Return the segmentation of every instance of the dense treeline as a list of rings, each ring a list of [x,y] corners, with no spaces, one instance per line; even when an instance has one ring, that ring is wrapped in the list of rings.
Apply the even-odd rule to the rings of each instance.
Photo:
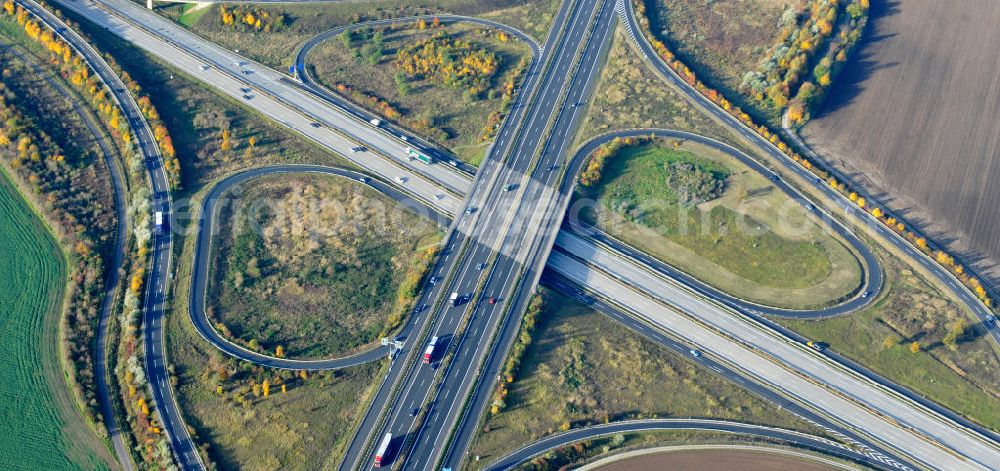
[[[835,76],[846,62],[850,51],[859,39],[867,20],[868,0],[852,0],[843,3],[837,0],[810,0],[797,5],[789,6],[780,18],[778,41],[772,47],[767,57],[761,61],[757,69],[746,73],[741,82],[740,91],[748,95],[761,107],[780,111],[789,106],[792,96],[798,99],[792,103],[797,121],[801,121],[804,115],[803,105],[812,105],[821,94],[820,90],[829,86]]]
[[[844,182],[839,182],[827,169],[800,155],[765,125],[759,125],[745,112],[725,98],[717,91],[708,87],[696,77],[693,71],[676,58],[675,54],[661,41],[655,38],[650,31],[650,24],[646,15],[644,3],[638,1],[635,5],[643,35],[647,37],[659,57],[682,79],[708,99],[737,119],[745,126],[772,144],[781,152],[821,179],[829,182],[830,186],[849,198],[880,222],[893,229],[920,250],[953,274],[966,286],[988,307],[993,307],[993,301],[982,285],[981,281],[967,273],[965,267],[955,262],[953,257],[939,248],[932,247],[925,238],[914,229],[881,209],[870,205]],[[836,44],[832,48],[838,56],[842,52],[846,53],[855,46],[863,30],[867,8],[867,0],[855,0],[849,6],[858,5],[847,10],[852,19],[846,37],[854,40]]]
[[[92,345],[96,334],[94,330],[104,288],[105,263],[102,257],[108,254],[113,241],[115,221],[110,185],[97,149],[83,148],[80,143],[88,141],[87,130],[81,122],[75,121],[72,106],[47,85],[39,87],[41,76],[26,63],[12,57],[6,62],[0,82],[0,155],[20,187],[30,192],[34,203],[58,233],[61,243],[69,255],[70,277],[65,313],[61,327],[62,354],[73,369],[70,375],[72,389],[94,421],[99,422],[100,413],[95,394]],[[30,18],[26,11],[8,1],[4,3],[4,21],[14,22],[21,27],[26,37],[34,41],[40,53],[48,52],[52,63],[66,80],[82,85],[86,76],[67,45],[55,39],[52,33]],[[101,118],[114,121],[119,115],[116,110],[100,114]],[[59,115],[65,116],[61,121],[50,118]]]
[[[8,168],[12,170],[19,184],[33,193],[35,203],[59,232],[61,242],[70,254],[71,282],[67,293],[68,303],[62,329],[63,352],[74,367],[73,390],[95,419],[100,417],[94,389],[92,346],[95,334],[93,329],[103,292],[104,266],[102,255],[108,250],[109,236],[114,234],[115,221],[106,174],[97,169],[102,164],[89,149],[68,153],[46,131],[37,114],[33,119],[20,111],[32,108],[24,102],[41,98],[27,90],[29,86],[23,74],[31,73],[12,60],[7,65],[0,80],[0,155]],[[35,113],[45,108],[34,108]]]
[[[129,218],[132,222],[131,256],[126,261],[126,289],[119,317],[120,330],[117,325],[112,328],[112,335],[122,334],[119,350],[126,363],[115,370],[123,380],[121,393],[131,432],[135,450],[145,462],[166,468],[173,464],[168,441],[150,410],[151,396],[145,386],[144,370],[140,362],[141,346],[138,327],[141,310],[140,296],[144,288],[145,270],[151,237],[150,222],[150,195],[147,185],[144,157],[138,149],[123,114],[110,92],[72,47],[28,12],[10,0],[3,2],[3,21],[17,22],[27,37],[26,45],[37,51],[40,56],[48,55],[48,64],[92,110],[124,158],[124,167],[127,171],[129,196]],[[62,331],[66,346],[63,350],[74,370],[71,374],[79,398],[95,418],[99,418],[94,385],[93,368],[95,327],[103,292],[99,284],[104,278],[99,267],[89,265],[87,271],[73,275],[74,285]],[[143,114],[148,120],[159,148],[171,187],[176,188],[180,181],[180,169],[172,141],[157,112],[134,80],[121,70],[112,57],[104,57],[137,100]],[[90,210],[110,210],[112,203],[88,205]],[[73,244],[73,253],[80,258],[86,249],[79,244]],[[80,223],[71,228],[74,233],[84,232]],[[116,356],[109,358],[109,369],[118,363]],[[83,185],[74,186],[70,193],[79,193]],[[45,162],[54,162],[59,160],[53,157]],[[87,256],[96,254],[91,248]],[[45,122],[59,122],[48,118]],[[113,336],[108,344],[115,344]]]
[[[852,53],[857,46],[868,21],[868,0],[854,0],[845,7],[846,16],[836,37],[832,39],[823,56],[812,69],[811,78],[807,79],[798,89],[793,99],[789,102],[788,116],[792,125],[802,125],[810,119],[811,112],[821,105],[824,97],[829,88],[843,69]]]

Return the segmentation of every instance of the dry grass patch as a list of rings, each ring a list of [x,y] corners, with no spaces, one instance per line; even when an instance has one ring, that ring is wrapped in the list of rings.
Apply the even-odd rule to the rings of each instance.
[[[886,275],[887,291],[875,305],[860,312],[831,319],[811,321],[775,320],[810,338],[829,343],[833,349],[863,364],[878,373],[990,428],[1000,431],[1000,361],[990,338],[979,323],[973,324],[971,314],[917,273],[881,250],[876,250]],[[910,349],[915,341],[921,351],[913,353]],[[956,329],[960,322],[964,322],[965,329]]]
[[[470,456],[478,456],[487,463],[533,441],[562,429],[594,423],[640,417],[706,417],[737,420],[809,430],[809,426],[798,419],[774,409],[770,404],[709,372],[686,358],[667,350],[621,326],[599,313],[548,290],[542,290],[546,307],[535,328],[534,340],[526,350],[516,381],[509,386],[505,409],[487,419],[470,449]]]
[[[527,45],[498,34],[492,30],[470,25],[454,24],[418,30],[410,25],[355,33],[350,36],[338,37],[318,46],[310,56],[309,63],[319,81],[329,88],[341,92],[360,104],[401,124],[453,151],[465,161],[478,165],[484,156],[491,134],[487,128],[497,123],[492,114],[502,112],[505,86],[521,75],[529,62],[531,52]],[[440,66],[435,73],[413,73],[413,64],[428,64],[431,68],[439,65],[434,58],[451,55],[451,61],[444,61],[459,71],[469,69],[476,78],[444,80]],[[494,61],[495,67],[488,69],[469,65],[483,62],[483,58]]]
[[[652,30],[656,36],[671,46],[679,58],[694,71],[708,86],[719,90],[742,106],[738,91],[744,74],[757,69],[758,65],[768,54],[770,48],[778,41],[780,29],[778,25],[783,13],[789,6],[802,4],[802,0],[755,0],[731,1],[679,0],[641,0],[646,2]]]
[[[559,4],[556,0],[378,0],[372,1],[293,5],[254,5],[255,10],[267,12],[271,16],[283,15],[286,26],[278,31],[264,32],[251,32],[223,24],[219,6],[205,7],[208,11],[195,18],[191,13],[185,14],[185,6],[177,4],[157,4],[156,11],[188,27],[194,32],[229,49],[235,49],[256,61],[283,70],[292,64],[294,52],[299,45],[314,35],[338,26],[378,19],[445,13],[488,18],[521,29],[541,42],[549,30]]]
[[[728,139],[728,131],[690,103],[671,87],[650,68],[635,51],[632,41],[621,26],[617,27],[607,63],[603,70],[577,139],[578,144],[600,134],[619,129],[646,127],[674,129],[694,132],[722,140]]]
[[[275,176],[249,182],[223,214],[215,252],[217,256],[209,304],[210,316],[225,327],[222,332],[257,350],[273,353],[280,345],[287,356],[296,358],[341,356],[368,345],[390,332],[411,306],[411,298],[397,294],[406,276],[421,277],[432,258],[425,255],[440,240],[440,233],[432,222],[404,209],[372,189],[335,176]]]

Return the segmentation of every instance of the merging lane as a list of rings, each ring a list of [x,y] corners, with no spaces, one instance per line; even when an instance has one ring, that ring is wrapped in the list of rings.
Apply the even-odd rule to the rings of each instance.
[[[144,362],[157,414],[169,436],[171,447],[180,466],[185,469],[205,468],[185,426],[171,388],[165,355],[165,340],[162,333],[163,309],[167,294],[166,289],[171,271],[173,238],[168,230],[165,234],[153,236],[151,243],[152,254],[148,268],[143,320]],[[121,80],[103,59],[90,45],[53,15],[30,0],[18,0],[19,4],[50,24],[65,28],[63,36],[80,52],[99,78],[111,91],[111,95],[121,108],[140,151],[143,155],[152,195],[152,210],[171,214],[171,202],[169,186],[159,150],[152,133],[139,108]]]
[[[294,119],[298,119],[300,122],[295,123],[296,129],[303,128],[308,132],[308,128],[312,127],[309,121],[309,117],[302,115],[299,110],[292,109],[285,106],[284,102],[277,100],[272,100],[275,106],[283,107],[287,110],[292,114]],[[363,159],[366,167],[380,165],[377,163],[382,162],[386,164],[386,166],[383,166],[382,171],[375,170],[376,173],[384,174],[387,173],[391,175],[392,171],[401,169],[406,170],[405,162],[401,165],[397,165],[393,166],[394,161],[390,162],[385,162],[380,158],[370,158],[366,159]],[[235,78],[240,76],[229,73],[223,73],[219,75],[222,77],[215,77],[221,82],[226,82],[226,79],[230,81],[222,84],[223,87],[230,86],[238,87],[243,83]],[[337,133],[333,133],[326,129],[321,129],[315,128],[313,129],[318,129],[317,132],[322,131],[326,131],[333,135],[332,137],[328,135],[318,137],[318,139],[329,140],[335,141],[338,137],[344,141],[340,147],[342,152],[344,147],[355,142],[345,139]],[[435,190],[434,183],[430,181],[423,178],[423,173],[420,178],[429,186],[421,190],[425,194],[432,194],[436,191],[440,192],[440,190]],[[128,23],[120,22],[114,27],[120,27],[124,29],[120,33],[123,34],[128,34],[133,33],[134,28],[130,29]],[[388,140],[388,145],[398,145],[395,142],[387,138],[384,134],[377,131],[373,131],[379,139]],[[444,199],[452,198],[451,202],[453,207],[458,206],[457,201],[457,197],[449,193],[447,196],[446,194]],[[256,75],[257,70],[250,69],[250,73],[248,74],[238,73],[248,77]],[[462,180],[462,175],[456,171],[451,174],[455,176],[457,181]],[[106,15],[114,19],[118,18],[112,15],[108,15],[104,10],[97,9],[97,11],[102,12]],[[187,64],[187,69],[190,69],[193,64],[195,67],[200,67],[200,66],[191,63]],[[144,33],[151,37],[147,38],[147,42],[150,39],[156,40],[152,36],[145,32]],[[87,2],[80,2],[75,5],[79,6],[87,4]],[[157,326],[155,324],[151,324],[147,327],[151,328],[155,328]],[[197,61],[198,60],[188,55],[189,60]],[[232,95],[239,92],[226,92]],[[114,3],[114,0],[106,0],[110,3]],[[210,67],[210,69],[204,72],[215,70]],[[159,262],[159,257],[153,260]],[[186,55],[182,50],[181,52],[182,55]],[[454,209],[452,209],[451,213],[455,213]],[[155,286],[151,282],[150,287]],[[155,47],[155,40],[152,47]],[[146,47],[151,47],[148,43]],[[412,186],[407,188],[412,190]],[[97,22],[101,23],[100,18]],[[155,350],[155,347],[150,349],[151,350]],[[86,7],[82,7],[82,8],[86,10]],[[301,94],[298,96],[306,96]],[[372,138],[373,140],[377,140],[376,138]],[[440,203],[443,205],[448,203]],[[287,121],[281,121],[283,122],[288,123]],[[372,132],[369,127],[369,132]],[[317,139],[317,136],[312,138]],[[114,32],[119,33],[118,30]],[[195,48],[200,47],[196,45]],[[429,198],[424,197],[425,200]],[[66,4],[69,5],[70,1]],[[173,35],[173,32],[169,33]],[[168,52],[166,55],[170,55]],[[261,75],[265,75],[263,72]],[[362,160],[361,158],[356,160]],[[435,206],[439,206],[436,203]],[[160,401],[157,401],[159,405]],[[420,186],[418,185],[412,185],[415,186]],[[292,93],[294,96],[294,91]],[[279,122],[281,120],[279,117]],[[183,430],[183,427],[180,428]],[[334,118],[330,118],[331,120]]]
[[[477,367],[487,353],[487,344],[491,333],[509,310],[519,316],[530,290],[516,290],[524,278],[531,284],[538,276],[522,276],[530,243],[519,244],[512,240],[542,233],[536,224],[533,230],[526,227],[533,214],[549,214],[547,206],[559,195],[548,190],[548,181],[557,178],[557,172],[544,172],[546,181],[540,184],[532,178],[535,170],[549,164],[537,163],[535,156],[545,137],[550,116],[564,92],[565,74],[574,67],[577,49],[590,24],[596,2],[581,1],[571,4],[565,2],[559,16],[565,15],[566,21],[556,21],[557,29],[550,33],[541,62],[545,68],[536,96],[534,86],[525,87],[531,101],[521,126],[511,140],[500,139],[478,173],[466,204],[467,211],[460,214],[456,224],[457,232],[466,235],[453,265],[441,275],[449,281],[449,291],[463,298],[460,310],[442,302],[437,313],[442,320],[434,328],[433,335],[441,339],[443,352],[456,351],[441,378],[433,368],[443,356],[436,355],[430,367],[418,364],[405,379],[399,399],[393,404],[384,430],[398,438],[392,444],[394,460],[406,455],[421,433],[427,433],[427,440],[435,437],[435,446],[416,445],[403,467],[433,467],[442,442],[448,438],[446,432],[457,418],[458,406],[476,376]],[[433,394],[432,404],[448,405],[441,415],[436,408],[426,409],[422,407]],[[487,296],[498,300],[495,304],[487,302]],[[471,337],[470,348],[462,348]]]

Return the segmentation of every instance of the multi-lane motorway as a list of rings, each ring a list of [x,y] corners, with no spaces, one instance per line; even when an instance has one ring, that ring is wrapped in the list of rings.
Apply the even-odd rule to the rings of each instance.
[[[290,116],[292,118],[300,120],[296,122],[289,122],[281,121],[286,123],[287,124],[291,123],[293,125],[301,132],[304,130],[298,128],[302,127],[305,128],[303,134],[307,134],[309,133],[309,129],[307,128],[311,127],[311,123],[307,121],[309,119],[304,116],[300,114],[298,114],[296,118],[296,116]],[[226,73],[220,73],[218,77],[213,76],[213,79],[218,80],[222,87],[234,85],[234,83],[238,85],[240,83],[242,83],[238,80],[233,80],[232,74]],[[380,138],[384,140],[388,140],[389,144],[398,145],[398,143],[393,141],[391,136],[387,136],[383,133],[379,131],[375,131],[376,137],[371,139],[373,139]],[[331,133],[336,135],[332,136],[319,136],[320,139],[323,139],[329,141],[336,141],[338,136],[339,137],[343,140],[343,136],[337,133]],[[283,101],[279,99],[272,99],[274,105],[276,105],[279,107],[287,107],[284,109],[288,110],[289,109],[286,104],[287,102]],[[395,167],[393,167],[391,163],[390,166],[386,168],[388,168],[390,172],[389,175],[391,175],[391,171],[400,169],[401,168],[405,169],[405,164],[403,165],[395,165]],[[131,31],[126,28],[126,29],[120,32],[121,34],[128,35],[134,33],[134,31]],[[253,69],[250,74],[243,74],[243,75],[251,77],[255,75],[257,75],[258,70]],[[498,142],[502,142],[505,137],[507,131],[503,131],[505,132],[502,132]],[[495,263],[491,265],[491,272],[493,272],[500,263]],[[426,182],[432,185],[432,186],[430,190],[431,192],[435,191],[433,187],[433,183],[429,181]],[[262,71],[260,75],[262,76],[267,75],[267,71]],[[295,115],[299,110],[291,110],[292,114],[293,115]],[[243,67],[243,65],[233,63],[235,67]],[[461,175],[457,173],[453,174],[455,175],[460,179],[461,179]],[[210,72],[214,70],[212,69],[208,69],[210,70],[203,70],[203,72]],[[344,138],[345,144],[350,144],[350,141],[349,141],[345,139]],[[493,189],[496,191],[497,187],[496,185],[492,185]],[[343,126],[340,121],[337,121],[338,125],[339,126]],[[585,272],[590,269],[586,268],[581,269]],[[369,159],[372,161],[377,161],[381,159],[379,159]],[[525,192],[527,192],[530,188],[526,187]],[[268,89],[268,94],[270,94],[272,90]],[[899,446],[901,444],[895,443],[892,444],[895,445]],[[342,133],[343,132],[343,128],[337,128],[340,129]],[[188,67],[189,67],[193,64],[188,63]],[[149,285],[151,286],[155,286],[157,285],[151,284]],[[226,79],[230,79],[227,83]],[[226,92],[231,94],[234,92]],[[454,190],[454,188],[450,188],[448,189]],[[477,318],[473,315],[473,319]],[[467,384],[467,382],[463,382],[463,384]],[[570,90],[572,90],[572,87],[569,87]],[[525,200],[522,197],[521,201]],[[372,163],[370,162],[365,162],[370,164]],[[546,185],[539,185],[543,187]],[[684,295],[690,295],[690,293],[686,294]],[[122,26],[120,23],[118,26]],[[199,47],[197,44],[195,47]],[[213,51],[214,54],[217,51]],[[200,69],[200,65],[196,65],[199,67]],[[317,138],[314,136],[309,136],[312,137]],[[421,172],[421,175],[423,175],[423,172]],[[485,172],[481,172],[482,175]],[[386,173],[378,172],[384,174]],[[512,310],[511,312],[516,312]],[[464,349],[460,351],[465,351]],[[208,75],[212,75],[210,74],[205,74]],[[270,95],[267,96],[270,98]],[[438,191],[442,191],[440,190],[435,190]],[[278,79],[280,80],[280,76]],[[360,127],[364,127],[366,126],[362,126]],[[556,199],[558,198],[554,198],[552,199]],[[502,345],[502,341],[500,344]],[[235,78],[238,78],[238,74],[237,77]],[[156,27],[153,28],[156,29]],[[370,128],[369,131],[371,131]],[[496,174],[499,175],[499,173]],[[120,31],[115,31],[118,32]],[[186,69],[189,70],[191,69]],[[471,328],[471,323],[470,326]],[[475,402],[474,400],[473,403]]]

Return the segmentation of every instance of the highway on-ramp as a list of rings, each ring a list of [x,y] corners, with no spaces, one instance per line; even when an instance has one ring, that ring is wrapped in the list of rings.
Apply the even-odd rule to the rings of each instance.
[[[308,128],[310,124],[311,123],[305,122],[301,123],[298,123],[299,126]],[[299,118],[304,120],[305,119],[304,117],[300,115]],[[239,84],[239,82],[234,81],[231,83]],[[389,170],[391,173],[392,168],[390,166]],[[276,103],[279,105],[284,106],[280,104],[282,103]],[[249,75],[254,75],[253,73]],[[233,77],[229,77],[230,79]],[[429,184],[432,182],[428,182]],[[433,189],[430,191],[434,191]],[[254,72],[256,71],[251,71]],[[120,24],[119,26],[121,26]],[[226,77],[228,77],[227,75]],[[220,80],[222,80],[221,78]],[[189,65],[190,67],[190,64]],[[302,126],[303,125],[305,126]]]
[[[949,272],[928,256],[914,248],[909,242],[837,191],[831,188],[814,174],[786,155],[775,146],[715,104],[682,79],[658,56],[639,26],[632,0],[618,0],[620,16],[630,35],[644,57],[663,78],[672,84],[690,100],[709,113],[726,126],[740,134],[742,138],[789,172],[812,184],[826,198],[842,208],[846,219],[868,227],[886,242],[908,256],[916,263],[945,285],[961,302],[967,306],[980,321],[981,327],[987,331],[995,342],[1000,346],[1000,323],[992,320],[994,313],[978,299]],[[806,152],[819,162],[823,161],[805,145]],[[875,197],[868,197],[867,201],[884,208]],[[797,138],[793,131],[790,136]]]
[[[166,289],[171,271],[172,236],[169,232],[153,236],[151,243],[152,254],[148,268],[143,324],[144,361],[157,413],[169,435],[169,441],[179,464],[183,469],[204,468],[202,461],[188,433],[169,384],[169,376],[165,354],[165,340],[162,332],[163,310],[167,295]],[[80,52],[99,78],[111,91],[111,95],[121,108],[139,149],[143,156],[149,180],[153,210],[170,214],[171,204],[168,181],[162,163],[162,159],[152,133],[139,108],[121,80],[97,52],[78,35],[53,15],[30,0],[18,0],[18,3],[49,24],[63,28],[64,37]]]
[[[647,419],[617,422],[590,426],[559,433],[546,437],[520,449],[483,468],[489,471],[498,471],[512,469],[536,456],[579,442],[620,434],[673,431],[692,431],[715,432],[767,439],[851,461],[876,469],[891,470],[900,469],[888,465],[856,451],[844,447],[838,443],[822,438],[790,430],[728,421],[701,419]]]

